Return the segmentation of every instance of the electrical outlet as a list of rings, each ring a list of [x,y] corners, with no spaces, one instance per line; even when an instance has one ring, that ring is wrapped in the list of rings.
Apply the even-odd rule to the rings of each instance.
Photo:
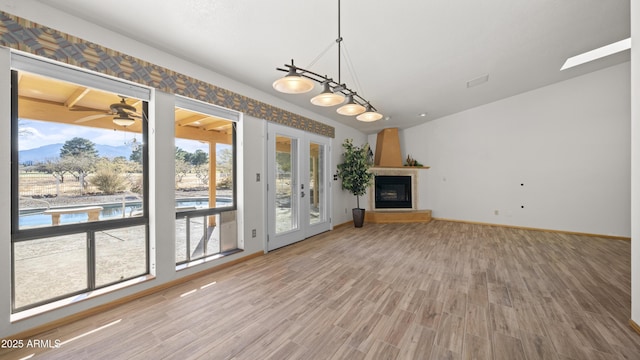
[[[252,229],[252,238],[255,238],[257,235],[257,231],[256,229]]]
[[[499,215],[499,210],[494,210],[494,215]]]

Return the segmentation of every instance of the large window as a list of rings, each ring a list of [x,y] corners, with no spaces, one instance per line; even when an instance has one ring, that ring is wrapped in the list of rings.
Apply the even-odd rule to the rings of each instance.
[[[13,281],[12,285],[13,313],[70,296],[110,285],[149,273],[147,182],[147,110],[148,90],[61,66],[18,57],[12,72],[12,240]]]
[[[235,215],[236,204],[235,171],[235,130],[238,117],[237,113],[211,105],[179,97],[176,102],[175,119],[176,146],[175,151],[176,248],[176,261],[178,265],[238,250]]]

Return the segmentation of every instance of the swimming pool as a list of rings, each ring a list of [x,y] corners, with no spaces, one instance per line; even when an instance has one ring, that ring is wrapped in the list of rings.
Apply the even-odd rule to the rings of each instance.
[[[134,202],[117,203],[101,204],[91,204],[94,205],[99,205],[103,207],[99,217],[100,220],[119,218],[130,216],[132,212],[141,209],[142,204],[139,200]],[[37,211],[29,210],[21,211],[19,218],[19,228],[38,227],[51,225],[52,221],[51,216],[42,212],[47,209],[42,209]],[[206,208],[209,206],[208,198],[188,198],[176,200],[176,207],[185,207]],[[60,217],[60,224],[66,224],[88,222],[88,215],[85,213],[78,213],[76,214],[62,214]],[[216,200],[216,206],[219,207],[229,206],[232,201],[231,198],[219,197]]]

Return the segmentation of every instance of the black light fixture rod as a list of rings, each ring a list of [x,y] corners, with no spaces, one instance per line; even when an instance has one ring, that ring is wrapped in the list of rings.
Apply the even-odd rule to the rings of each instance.
[[[299,75],[300,75],[315,81],[321,83],[327,80],[326,77],[309,70],[295,66],[290,65],[288,64],[284,64],[284,66],[289,68],[293,67],[300,72]],[[275,69],[281,71],[285,72],[289,72],[290,71],[288,69],[278,68]],[[310,74],[315,76],[315,77],[307,75],[308,74]]]
[[[342,40],[341,33],[341,10],[340,12],[341,6],[341,2],[342,1],[338,0],[338,38],[335,40],[338,44],[338,82],[340,85],[341,81],[341,44]]]
[[[336,81],[327,77],[306,69],[295,66],[292,60],[292,64],[284,64],[284,66],[289,69],[282,68],[275,68],[279,71],[288,72],[290,68],[294,68],[298,71],[298,75],[309,79],[317,82],[321,84],[327,82],[332,89],[338,87],[339,90],[335,90],[345,95],[352,95],[355,102],[363,106],[370,105],[374,111],[378,110],[368,101],[352,90],[346,87],[346,85]]]

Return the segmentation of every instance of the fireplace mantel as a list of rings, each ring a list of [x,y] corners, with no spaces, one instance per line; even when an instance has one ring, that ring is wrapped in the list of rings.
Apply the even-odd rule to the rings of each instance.
[[[398,167],[390,166],[374,166],[370,168],[370,171],[373,172],[377,170],[388,170],[392,169],[401,170],[413,170],[418,169],[416,170],[424,169],[428,169],[431,167],[427,166],[402,166]]]

